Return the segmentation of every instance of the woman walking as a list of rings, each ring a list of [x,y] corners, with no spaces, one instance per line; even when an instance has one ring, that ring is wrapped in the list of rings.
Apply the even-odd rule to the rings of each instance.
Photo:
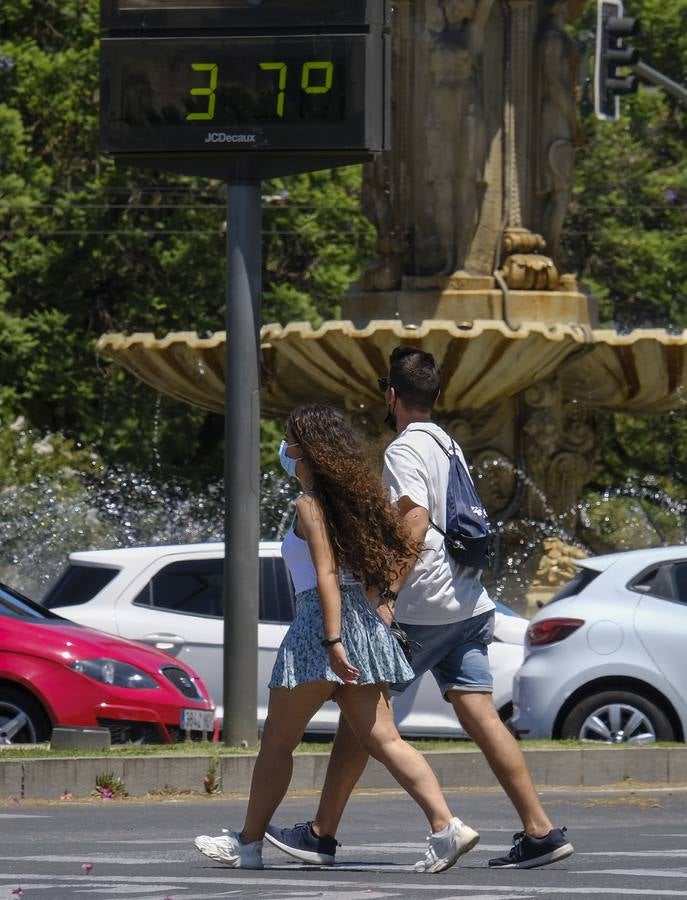
[[[412,681],[414,675],[391,632],[368,601],[365,590],[376,598],[399,573],[393,570],[418,554],[389,503],[380,479],[370,469],[364,445],[342,415],[328,406],[313,404],[297,408],[288,419],[286,438],[280,448],[280,460],[287,473],[298,478],[304,491],[297,500],[294,521],[282,544],[282,552],[296,590],[296,615],[280,647],[271,677],[268,713],[253,776],[243,829],[216,837],[198,836],[194,845],[207,856],[232,867],[262,869],[262,841],[271,819],[287,791],[292,775],[292,755],[310,719],[326,700],[334,699],[358,739],[372,757],[380,761],[423,810],[432,831],[424,857],[415,866],[415,872],[433,873],[445,870],[479,841],[478,833],[451,814],[434,774],[423,756],[399,737],[390,707],[388,684]],[[331,837],[310,834],[315,862]]]

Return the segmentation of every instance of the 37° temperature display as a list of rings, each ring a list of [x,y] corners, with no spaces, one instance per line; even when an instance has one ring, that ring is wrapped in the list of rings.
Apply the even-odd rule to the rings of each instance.
[[[148,39],[103,38],[101,46],[101,129],[104,148],[116,152],[145,150],[182,151],[217,148],[318,150],[333,147],[363,147],[367,146],[365,78],[368,42],[365,35],[330,34],[283,37],[248,36],[243,38],[209,37],[202,41],[173,37],[156,37]]]

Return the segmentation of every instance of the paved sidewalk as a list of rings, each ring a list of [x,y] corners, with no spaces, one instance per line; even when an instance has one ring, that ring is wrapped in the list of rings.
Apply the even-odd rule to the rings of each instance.
[[[0,758],[0,802],[11,800],[58,800],[65,792],[76,798],[90,796],[95,789],[97,777],[106,774],[120,780],[130,797],[143,796],[153,792],[204,791],[204,780],[215,763],[215,776],[225,794],[248,794],[255,753],[214,758],[212,744],[207,744],[207,751],[194,756],[160,756],[120,757],[115,753],[106,757],[45,758],[20,760]],[[623,784],[646,785],[687,785],[687,747],[609,747],[576,749],[525,749],[526,760],[535,782],[539,787],[594,787]],[[497,787],[496,780],[478,750],[425,752],[444,789]],[[297,753],[294,758],[294,771],[290,791],[320,790],[329,756],[325,753]],[[397,788],[397,784],[380,764],[371,760],[358,786],[367,789]]]

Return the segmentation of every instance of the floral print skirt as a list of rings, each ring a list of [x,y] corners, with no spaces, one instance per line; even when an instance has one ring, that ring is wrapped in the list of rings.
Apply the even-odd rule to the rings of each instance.
[[[372,608],[360,584],[342,584],[341,588],[342,640],[349,662],[361,672],[358,684],[405,683],[413,680],[415,675],[387,626]],[[323,619],[318,592],[315,588],[296,594],[296,615],[279,648],[269,684],[270,688],[293,688],[308,681],[322,680],[343,683],[330,667],[328,651],[321,645],[323,634]]]

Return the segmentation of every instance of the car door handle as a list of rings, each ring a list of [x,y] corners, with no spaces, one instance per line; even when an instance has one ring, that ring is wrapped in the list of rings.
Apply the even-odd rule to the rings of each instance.
[[[150,634],[143,637],[142,640],[147,643],[151,644],[160,650],[174,656],[178,655],[185,643],[184,639],[180,636],[166,633],[159,633],[157,634]]]

